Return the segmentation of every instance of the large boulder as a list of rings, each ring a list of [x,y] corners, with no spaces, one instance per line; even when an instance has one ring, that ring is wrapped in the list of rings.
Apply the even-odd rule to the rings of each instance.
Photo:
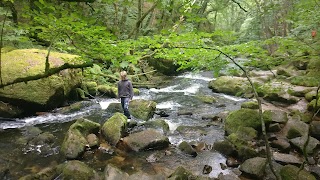
[[[301,171],[300,168],[293,165],[287,165],[280,169],[280,175],[282,180],[302,180],[300,179],[309,180],[316,180],[316,178],[310,173],[303,169]]]
[[[258,111],[244,108],[236,111],[231,112],[227,117],[225,123],[225,130],[227,134],[236,133],[239,128],[242,127],[251,127],[259,131],[260,131],[261,127],[261,123],[259,118],[259,114]]]
[[[59,73],[42,79],[30,81],[26,83],[23,82],[8,86],[0,89],[0,100],[4,102],[20,108],[26,113],[32,113],[38,111],[43,111],[60,106],[67,100],[70,93],[75,87],[79,85],[82,76],[79,70],[71,69],[65,69]],[[46,50],[32,49],[22,49],[20,50],[15,50],[2,54],[2,80],[4,84],[13,81],[17,79],[44,73],[45,69],[45,64],[47,52]],[[65,63],[72,63],[76,62],[81,63],[81,60],[73,61],[78,56],[63,53],[51,52],[49,59],[50,67],[57,67],[62,65]]]
[[[65,163],[58,166],[57,171],[58,171],[60,175],[58,176],[62,179],[69,179],[93,180],[100,180],[101,178],[97,172],[93,169],[83,162],[76,160],[71,160],[73,161],[68,161]]]
[[[168,137],[165,136],[158,131],[154,129],[148,129],[143,131],[131,134],[123,139],[123,142],[131,149],[138,152],[139,151],[150,150],[154,150],[166,148],[168,147],[170,143]]]
[[[62,154],[63,153],[67,159],[73,159],[77,158],[84,153],[86,146],[88,145],[87,136],[92,133],[98,133],[100,126],[100,124],[86,119],[78,119],[75,123],[70,126],[69,130],[68,130],[61,147]]]
[[[264,175],[267,163],[267,159],[266,158],[256,157],[254,158],[248,159],[240,166],[240,170],[245,173],[253,176],[259,179]]]
[[[121,113],[118,112],[116,113],[104,123],[101,129],[102,133],[106,139],[110,144],[115,145],[119,142],[120,138],[122,138],[127,127],[127,118]]]
[[[308,134],[309,130],[309,125],[301,121],[297,118],[292,118],[291,120],[290,118],[283,129],[283,132],[285,136],[289,139],[293,139],[294,138],[303,136]]]
[[[251,88],[248,82],[245,78],[239,77],[225,76],[221,76],[214,80],[210,81],[208,87],[214,91],[214,92],[223,93],[231,95],[241,96],[246,94],[250,94],[251,92]]]
[[[153,115],[154,115],[157,103],[156,102],[142,99],[138,99],[130,101],[129,108],[131,115],[139,119],[145,120],[146,121],[153,117]]]

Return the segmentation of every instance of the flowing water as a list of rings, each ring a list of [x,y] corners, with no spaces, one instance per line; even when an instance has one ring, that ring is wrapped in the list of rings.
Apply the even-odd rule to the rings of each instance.
[[[194,74],[188,73],[174,78],[167,86],[159,89],[140,89],[140,95],[133,98],[136,99],[145,99],[157,102],[157,109],[165,111],[169,116],[167,117],[161,117],[155,114],[154,118],[162,118],[169,124],[170,132],[166,134],[169,138],[171,145],[170,147],[171,155],[162,155],[163,151],[154,151],[135,153],[131,152],[125,155],[125,162],[120,163],[115,160],[117,155],[107,154],[109,155],[91,155],[87,153],[82,161],[86,162],[97,171],[102,171],[106,163],[121,164],[121,169],[128,172],[136,170],[143,170],[144,172],[153,173],[160,172],[164,169],[173,169],[180,165],[191,171],[196,175],[202,175],[202,170],[205,165],[212,166],[212,172],[206,176],[213,177],[217,177],[219,173],[232,173],[229,169],[221,169],[220,163],[225,163],[226,159],[220,154],[210,149],[199,152],[197,157],[192,157],[179,151],[177,147],[181,141],[194,142],[204,142],[209,145],[224,138],[223,123],[208,126],[209,120],[203,120],[201,116],[217,114],[224,111],[239,109],[241,104],[245,99],[212,92],[208,87],[208,84],[213,78],[211,73],[202,73]],[[0,124],[0,165],[0,172],[8,168],[6,179],[16,179],[24,175],[37,172],[45,167],[52,166],[59,164],[65,161],[59,151],[64,136],[70,125],[78,118],[83,117],[102,124],[107,119],[113,115],[107,109],[110,103],[118,102],[117,99],[112,99],[96,98],[81,110],[70,113],[60,113],[56,111],[39,116],[2,122]],[[48,143],[48,145],[36,145],[28,142],[27,138],[39,133],[31,127],[36,127],[43,132],[48,132],[54,134],[54,143]],[[197,98],[198,95],[209,95],[216,98],[218,102],[211,104],[204,103]],[[182,133],[175,131],[178,126],[197,127],[206,133],[203,134],[196,130],[193,130]],[[145,159],[153,155],[159,157],[153,162],[147,162]],[[192,112],[192,115],[179,115],[179,112]]]

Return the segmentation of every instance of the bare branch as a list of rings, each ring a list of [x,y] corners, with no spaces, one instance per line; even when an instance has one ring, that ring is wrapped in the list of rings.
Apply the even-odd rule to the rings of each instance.
[[[240,3],[235,0],[230,0],[235,3],[239,6],[240,10],[241,9],[245,12],[249,12],[247,10],[242,7]]]

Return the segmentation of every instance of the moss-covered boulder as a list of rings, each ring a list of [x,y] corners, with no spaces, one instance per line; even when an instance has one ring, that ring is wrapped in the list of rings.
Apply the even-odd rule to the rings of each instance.
[[[299,100],[300,99],[296,97],[289,94],[290,90],[292,87],[293,86],[289,84],[281,81],[279,81],[275,80],[277,81],[272,81],[268,83],[266,83],[257,88],[258,95],[269,101],[273,101],[288,104],[293,104],[298,102]]]
[[[284,124],[288,121],[288,117],[286,112],[281,110],[267,110],[263,112],[263,117],[264,121],[268,124],[273,123],[277,123]]]
[[[248,159],[242,164],[241,165],[239,169],[243,172],[252,176],[256,178],[260,179],[264,176],[267,163],[267,159],[266,158],[256,157],[254,158]]]
[[[199,95],[195,97],[198,97],[196,98],[203,102],[208,104],[212,104],[216,102],[217,102],[216,98],[212,96],[200,95]]]
[[[168,147],[170,143],[168,138],[158,131],[154,129],[148,129],[140,132],[134,133],[133,133],[128,136],[123,138],[123,142],[131,149],[135,151],[155,150],[159,149],[163,149]]]
[[[292,118],[294,119],[289,119],[284,128],[283,129],[283,133],[288,139],[292,139],[294,138],[303,136],[308,134],[309,130],[309,125],[304,122],[303,122],[298,118]]]
[[[193,156],[191,157],[195,157],[197,156],[197,152],[196,151],[188,142],[184,141],[180,143],[179,146],[178,146],[181,151],[188,155]]]
[[[310,173],[303,169],[301,171],[300,168],[293,165],[287,165],[283,167],[282,167],[280,171],[280,175],[282,180],[302,180],[300,179],[309,180],[316,180],[316,178]]]
[[[100,128],[100,124],[86,119],[81,118],[83,119],[79,119],[73,124],[72,124],[66,134],[61,147],[61,150],[67,159],[73,159],[77,158],[84,153],[86,146],[88,142],[86,138],[90,133],[95,133],[97,134]]]
[[[251,92],[251,88],[248,82],[245,78],[228,76],[222,76],[220,77],[219,77],[215,80],[210,81],[208,87],[213,90],[213,92],[223,93],[231,95],[242,96],[246,94],[250,94]]]
[[[83,82],[81,86],[82,88],[85,92],[85,94],[88,94],[92,96],[96,96],[98,91],[98,84],[96,82],[92,81],[85,81],[87,82]]]
[[[138,99],[130,101],[129,108],[130,114],[139,119],[145,120],[146,121],[153,117],[153,115],[154,115],[157,103],[156,102],[142,99]]]
[[[143,124],[145,128],[153,128],[159,130],[160,130],[164,133],[170,132],[168,131],[170,130],[169,127],[168,123],[165,120],[161,119],[153,119],[155,120],[148,121],[144,123]]]
[[[120,139],[121,138],[122,138],[127,127],[127,118],[121,113],[118,112],[116,113],[104,123],[101,129],[102,133],[108,142],[112,145],[116,145]]]
[[[306,100],[310,102],[314,99],[316,98],[317,93],[314,89],[313,91],[311,91],[305,94],[305,96],[304,96]],[[318,95],[320,98],[320,93]]]
[[[249,102],[245,102],[241,104],[241,108],[255,109],[259,109],[259,106],[257,101],[247,101]]]
[[[228,136],[227,135],[227,140],[231,142],[234,146],[239,159],[245,160],[251,158],[258,156],[258,152],[252,147],[251,146],[249,142],[251,142],[252,138],[253,137],[245,135],[242,133],[233,133]],[[245,129],[253,129],[251,128],[245,127]]]
[[[88,180],[98,180],[102,179],[99,175],[95,170],[91,168],[83,162],[76,160],[71,160],[73,161],[68,161],[65,163],[58,166],[58,170],[60,178],[63,179],[72,179],[77,180],[75,179]]]
[[[239,128],[242,127],[251,127],[259,131],[260,131],[261,127],[261,124],[258,111],[250,109],[239,109],[241,110],[234,111],[229,114],[226,119],[225,124],[225,130],[227,134],[236,133]]]
[[[226,156],[235,156],[236,154],[236,149],[234,145],[229,141],[228,140],[224,140],[222,141],[218,141],[214,142],[213,148],[217,151]]]
[[[314,111],[316,109],[317,111],[320,107],[320,97],[317,102],[316,104],[316,99],[312,100],[309,104],[308,102],[308,106],[307,109],[310,111]]]
[[[107,85],[99,85],[98,88],[98,92],[102,95],[107,97],[116,98],[117,96],[117,88],[113,86]]]
[[[305,75],[301,76],[296,76],[291,79],[291,83],[294,84],[303,86],[307,86],[314,87],[318,86],[318,81],[320,78],[320,62],[318,58],[319,57],[314,57],[310,56],[313,58],[305,60],[308,62],[307,65],[307,70]]]
[[[16,106],[0,101],[0,117],[7,118],[11,118],[18,117],[22,115],[24,111],[20,108]]]
[[[30,113],[38,111],[43,111],[61,106],[68,97],[72,89],[79,85],[82,77],[80,70],[72,69],[66,69],[57,74],[37,80],[30,81],[27,83],[19,83],[0,89],[0,98],[3,102],[8,103],[14,106],[17,106],[25,111]],[[3,83],[11,82],[18,78],[22,78],[39,74],[44,73],[45,69],[45,62],[47,54],[47,50],[31,49],[22,49],[18,50],[15,50],[2,54],[2,63],[1,67],[2,71],[2,77]],[[75,60],[78,56],[63,53],[51,52],[49,58],[50,68],[61,66],[65,63],[75,64],[78,63],[82,63],[79,59]]]

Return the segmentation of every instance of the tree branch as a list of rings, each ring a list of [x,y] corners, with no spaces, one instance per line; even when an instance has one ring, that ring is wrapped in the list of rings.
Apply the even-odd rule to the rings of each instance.
[[[37,80],[48,77],[55,74],[60,72],[61,71],[65,69],[75,69],[79,68],[92,67],[93,65],[93,63],[91,62],[87,63],[81,64],[72,64],[66,63],[61,66],[53,68],[50,68],[48,71],[41,74],[37,74],[32,76],[22,77],[24,78],[18,78],[10,82],[5,83],[0,85],[0,88],[3,88],[7,86],[19,83],[24,82],[26,83],[30,81]]]
[[[235,0],[230,0],[235,3],[239,6],[240,10],[241,9],[245,12],[249,12],[247,10],[242,7],[240,3]]]

